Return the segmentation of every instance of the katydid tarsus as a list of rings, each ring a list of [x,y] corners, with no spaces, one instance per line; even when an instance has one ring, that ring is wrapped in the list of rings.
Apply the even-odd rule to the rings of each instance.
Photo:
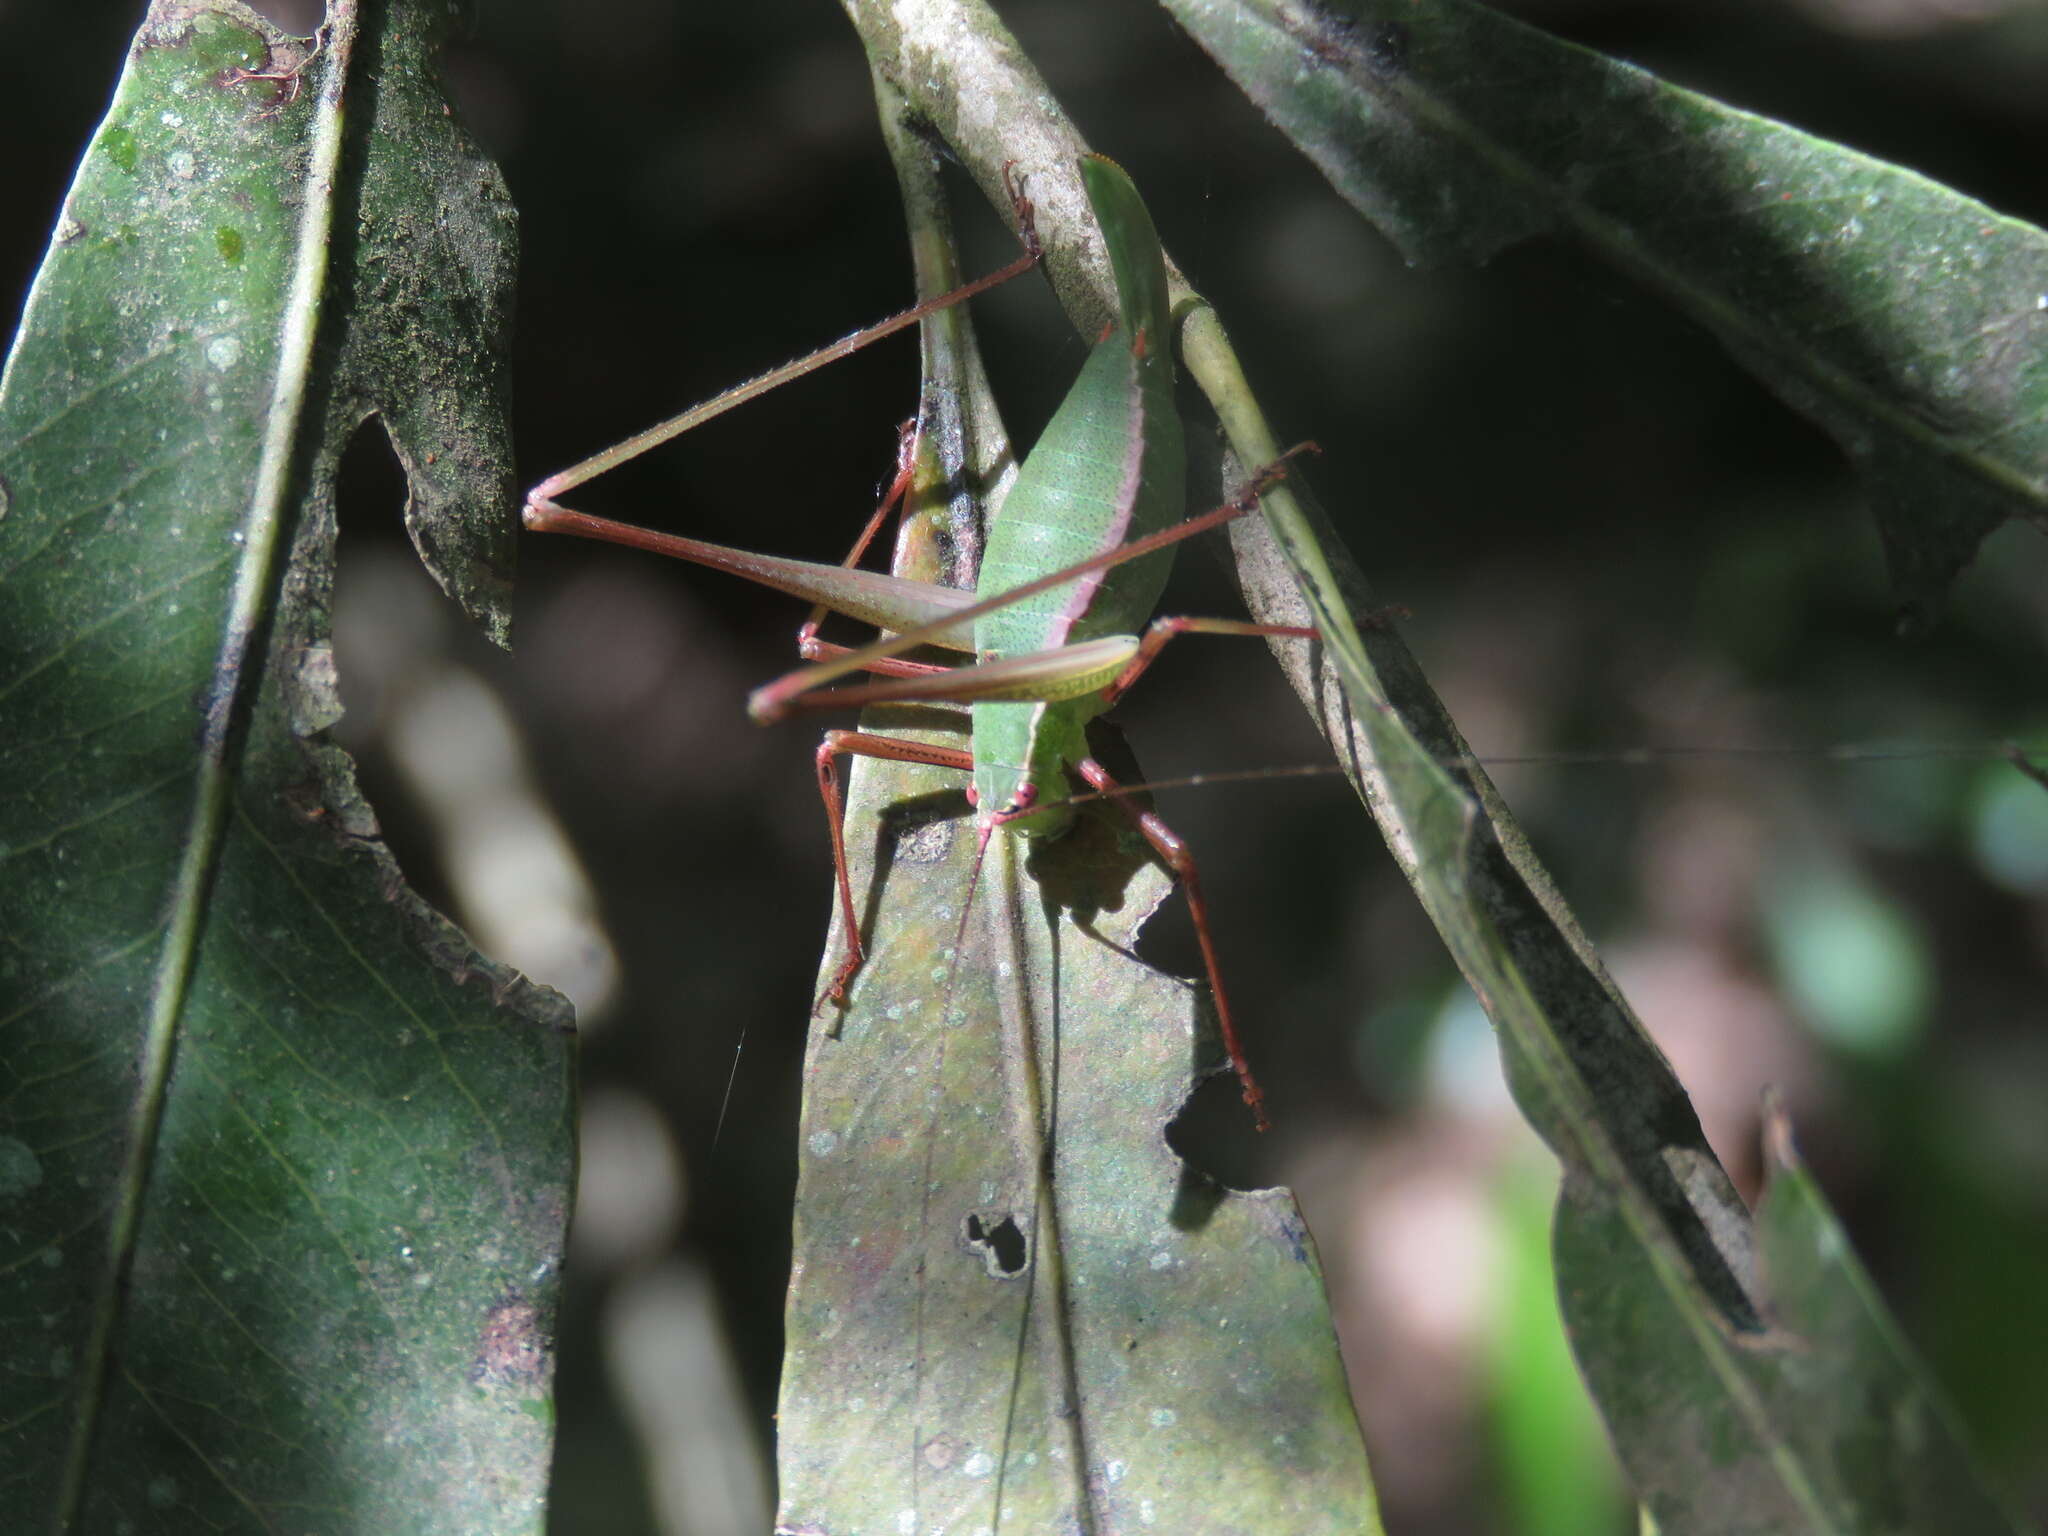
[[[865,958],[846,862],[837,761],[847,753],[931,764],[969,772],[982,846],[998,827],[1039,837],[1061,832],[1073,814],[1060,790],[1069,770],[1098,793],[1118,788],[1086,746],[1084,726],[1132,684],[1171,637],[1188,632],[1313,637],[1313,631],[1240,621],[1150,617],[1168,573],[1173,543],[1251,509],[1257,494],[1183,522],[1185,454],[1173,393],[1170,302],[1163,253],[1148,213],[1128,176],[1108,159],[1089,155],[1080,167],[1116,281],[1120,319],[1098,340],[1075,383],[1021,468],[988,532],[977,588],[971,593],[854,569],[761,556],[571,512],[555,500],[567,490],[732,406],[1014,274],[1037,259],[1026,202],[1016,199],[1028,254],[1011,267],[779,369],[539,484],[526,499],[526,526],[619,542],[724,569],[894,632],[894,638],[854,651],[816,645],[804,629],[807,656],[831,655],[756,692],[749,711],[763,721],[797,710],[908,699],[965,702],[971,708],[971,750],[960,751],[851,730],[827,731],[817,755],[820,788],[828,810],[847,952],[825,997],[842,1003]],[[1226,1050],[1261,1129],[1266,1125],[1261,1096],[1235,1028],[1192,858],[1163,822],[1114,798],[1179,879],[1190,908]],[[948,669],[898,658],[918,644],[970,653],[973,663]],[[819,684],[864,669],[883,681],[813,694]]]

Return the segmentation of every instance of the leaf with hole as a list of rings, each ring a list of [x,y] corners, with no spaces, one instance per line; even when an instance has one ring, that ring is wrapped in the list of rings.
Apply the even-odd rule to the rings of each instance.
[[[11,1530],[537,1530],[550,1444],[551,1328],[571,1169],[568,1020],[559,999],[492,965],[406,888],[327,728],[340,714],[326,620],[333,563],[333,466],[362,419],[379,414],[411,476],[413,534],[440,580],[489,628],[502,632],[510,498],[502,344],[511,270],[511,211],[495,171],[453,126],[431,80],[443,8],[395,4],[361,25],[341,6],[317,53],[234,4],[162,4],[144,20],[115,98],[71,189],[0,386],[0,580],[0,764],[4,762],[0,1083],[0,1295],[11,1318],[0,1396]]]

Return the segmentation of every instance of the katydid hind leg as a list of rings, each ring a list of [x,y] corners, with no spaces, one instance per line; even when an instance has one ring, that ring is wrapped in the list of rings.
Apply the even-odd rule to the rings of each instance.
[[[915,476],[918,426],[914,419],[899,426],[896,466],[890,483],[841,566],[849,570],[857,567],[890,515],[904,508]],[[798,654],[807,662],[813,663],[851,654],[858,648],[818,638],[818,632],[831,607],[819,602],[798,632]],[[931,676],[953,670],[946,665],[911,661],[900,658],[879,658],[867,669],[876,675],[902,678]]]
[[[1158,658],[1167,643],[1182,635],[1196,633],[1245,637],[1317,639],[1319,633],[1312,627],[1279,625],[1228,619],[1182,617],[1160,617],[1151,623],[1141,640],[1137,652],[1118,677],[1104,691],[1105,707],[1119,699]]]
[[[717,569],[811,602],[822,602],[835,610],[890,631],[917,629],[939,636],[933,643],[964,651],[972,649],[971,626],[958,625],[950,617],[973,603],[974,594],[876,571],[769,556],[549,505],[546,509],[528,508],[528,526],[536,531],[563,533],[624,546]],[[866,656],[845,669],[865,668]]]
[[[1252,1072],[1236,1027],[1222,978],[1196,861],[1184,842],[1154,813],[1140,810],[1121,793],[1117,780],[1092,756],[1075,764],[1075,769],[1092,788],[1105,794],[1133,824],[1177,878],[1191,916],[1208,978],[1224,1048],[1241,1085],[1243,1100],[1252,1111],[1258,1131],[1271,1128],[1263,1107],[1263,1094]]]
[[[865,663],[865,669],[876,676],[895,678],[925,678],[953,673],[961,669],[946,664],[918,662],[899,658],[877,658]],[[854,648],[836,643],[813,639],[805,654],[815,660],[829,660],[852,653]]]
[[[1141,640],[1111,635],[1048,650],[955,667],[914,664],[887,655],[863,654],[858,664],[873,674],[898,681],[851,686],[810,694],[798,692],[806,683],[811,669],[800,669],[755,692],[755,699],[781,693],[784,708],[803,711],[925,699],[971,702],[984,699],[1060,702],[1100,690],[1106,709],[1142,675],[1172,638],[1191,633],[1252,637],[1317,638],[1314,628],[1257,623],[1245,620],[1169,617],[1155,620]],[[859,655],[820,642],[816,647],[819,657]]]
[[[843,703],[880,701],[864,689],[858,700],[809,695],[826,684],[856,671],[887,672],[873,664],[938,639],[942,629],[966,625],[986,615],[1099,570],[1115,566],[1171,546],[1257,509],[1260,492],[1284,476],[1289,459],[1315,449],[1313,444],[1301,444],[1259,472],[1246,492],[1234,501],[987,598],[976,595],[942,620],[914,628],[889,626],[898,632],[873,644],[792,673],[756,690],[749,700],[749,714],[757,723],[770,724],[796,712],[838,707]]]
[[[734,408],[867,347],[926,318],[1022,275],[1037,265],[1042,255],[1031,218],[1030,202],[1018,196],[1016,206],[1024,252],[1017,260],[994,272],[904,310],[884,320],[748,380],[545,479],[526,494],[525,518],[528,528],[539,528],[550,512],[560,511],[556,498]]]

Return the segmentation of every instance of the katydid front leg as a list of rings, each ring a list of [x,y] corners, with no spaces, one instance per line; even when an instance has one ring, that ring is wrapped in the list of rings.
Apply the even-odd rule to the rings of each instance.
[[[1094,758],[1086,756],[1073,765],[1075,773],[1127,817],[1177,881],[1195,929],[1224,1047],[1259,1130],[1270,1127],[1263,1106],[1264,1096],[1251,1069],[1225,988],[1196,860],[1184,841],[1159,816],[1131,805],[1121,784]],[[816,770],[828,820],[846,953],[825,996],[839,1002],[866,960],[850,879],[844,832],[844,803],[836,762],[843,754],[918,763],[972,773],[975,766],[971,753],[857,731],[827,730],[816,753]],[[1312,638],[1315,631],[1270,627],[1275,632]],[[984,825],[983,840],[1002,820],[992,817]]]

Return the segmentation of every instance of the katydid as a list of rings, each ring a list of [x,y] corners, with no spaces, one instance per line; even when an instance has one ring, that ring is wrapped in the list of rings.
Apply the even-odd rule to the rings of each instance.
[[[1115,276],[1120,319],[1096,344],[1075,383],[1021,468],[988,534],[977,586],[971,593],[854,569],[760,556],[588,517],[557,506],[558,493],[715,413],[702,407],[535,487],[524,510],[527,527],[622,542],[725,569],[896,633],[895,637],[791,674],[756,693],[749,711],[764,721],[797,709],[907,699],[965,701],[972,707],[970,752],[848,730],[827,731],[818,751],[819,779],[829,818],[848,952],[825,996],[841,1003],[865,960],[846,862],[837,759],[848,753],[959,768],[970,773],[982,847],[998,826],[1040,837],[1064,830],[1073,812],[1057,796],[1068,769],[1098,792],[1117,788],[1085,744],[1084,725],[1127,689],[1173,635],[1194,632],[1312,637],[1315,631],[1229,620],[1148,619],[1167,578],[1173,543],[1255,506],[1255,495],[1183,523],[1185,454],[1173,393],[1170,301],[1162,249],[1148,213],[1128,177],[1111,160],[1089,155],[1080,167]],[[1266,1126],[1261,1094],[1242,1050],[1219,972],[1195,865],[1178,838],[1156,818],[1115,799],[1180,879],[1194,920],[1225,1046],[1261,1130]],[[972,653],[973,664],[945,669],[897,658],[920,643]],[[810,694],[815,686],[858,669],[886,675],[886,681]],[[1036,257],[1030,250],[1016,267],[907,313],[910,319],[1012,274]],[[823,362],[906,321],[901,317],[816,355]],[[732,393],[745,399],[813,362],[807,359]],[[1027,203],[1017,204],[1030,248]]]

